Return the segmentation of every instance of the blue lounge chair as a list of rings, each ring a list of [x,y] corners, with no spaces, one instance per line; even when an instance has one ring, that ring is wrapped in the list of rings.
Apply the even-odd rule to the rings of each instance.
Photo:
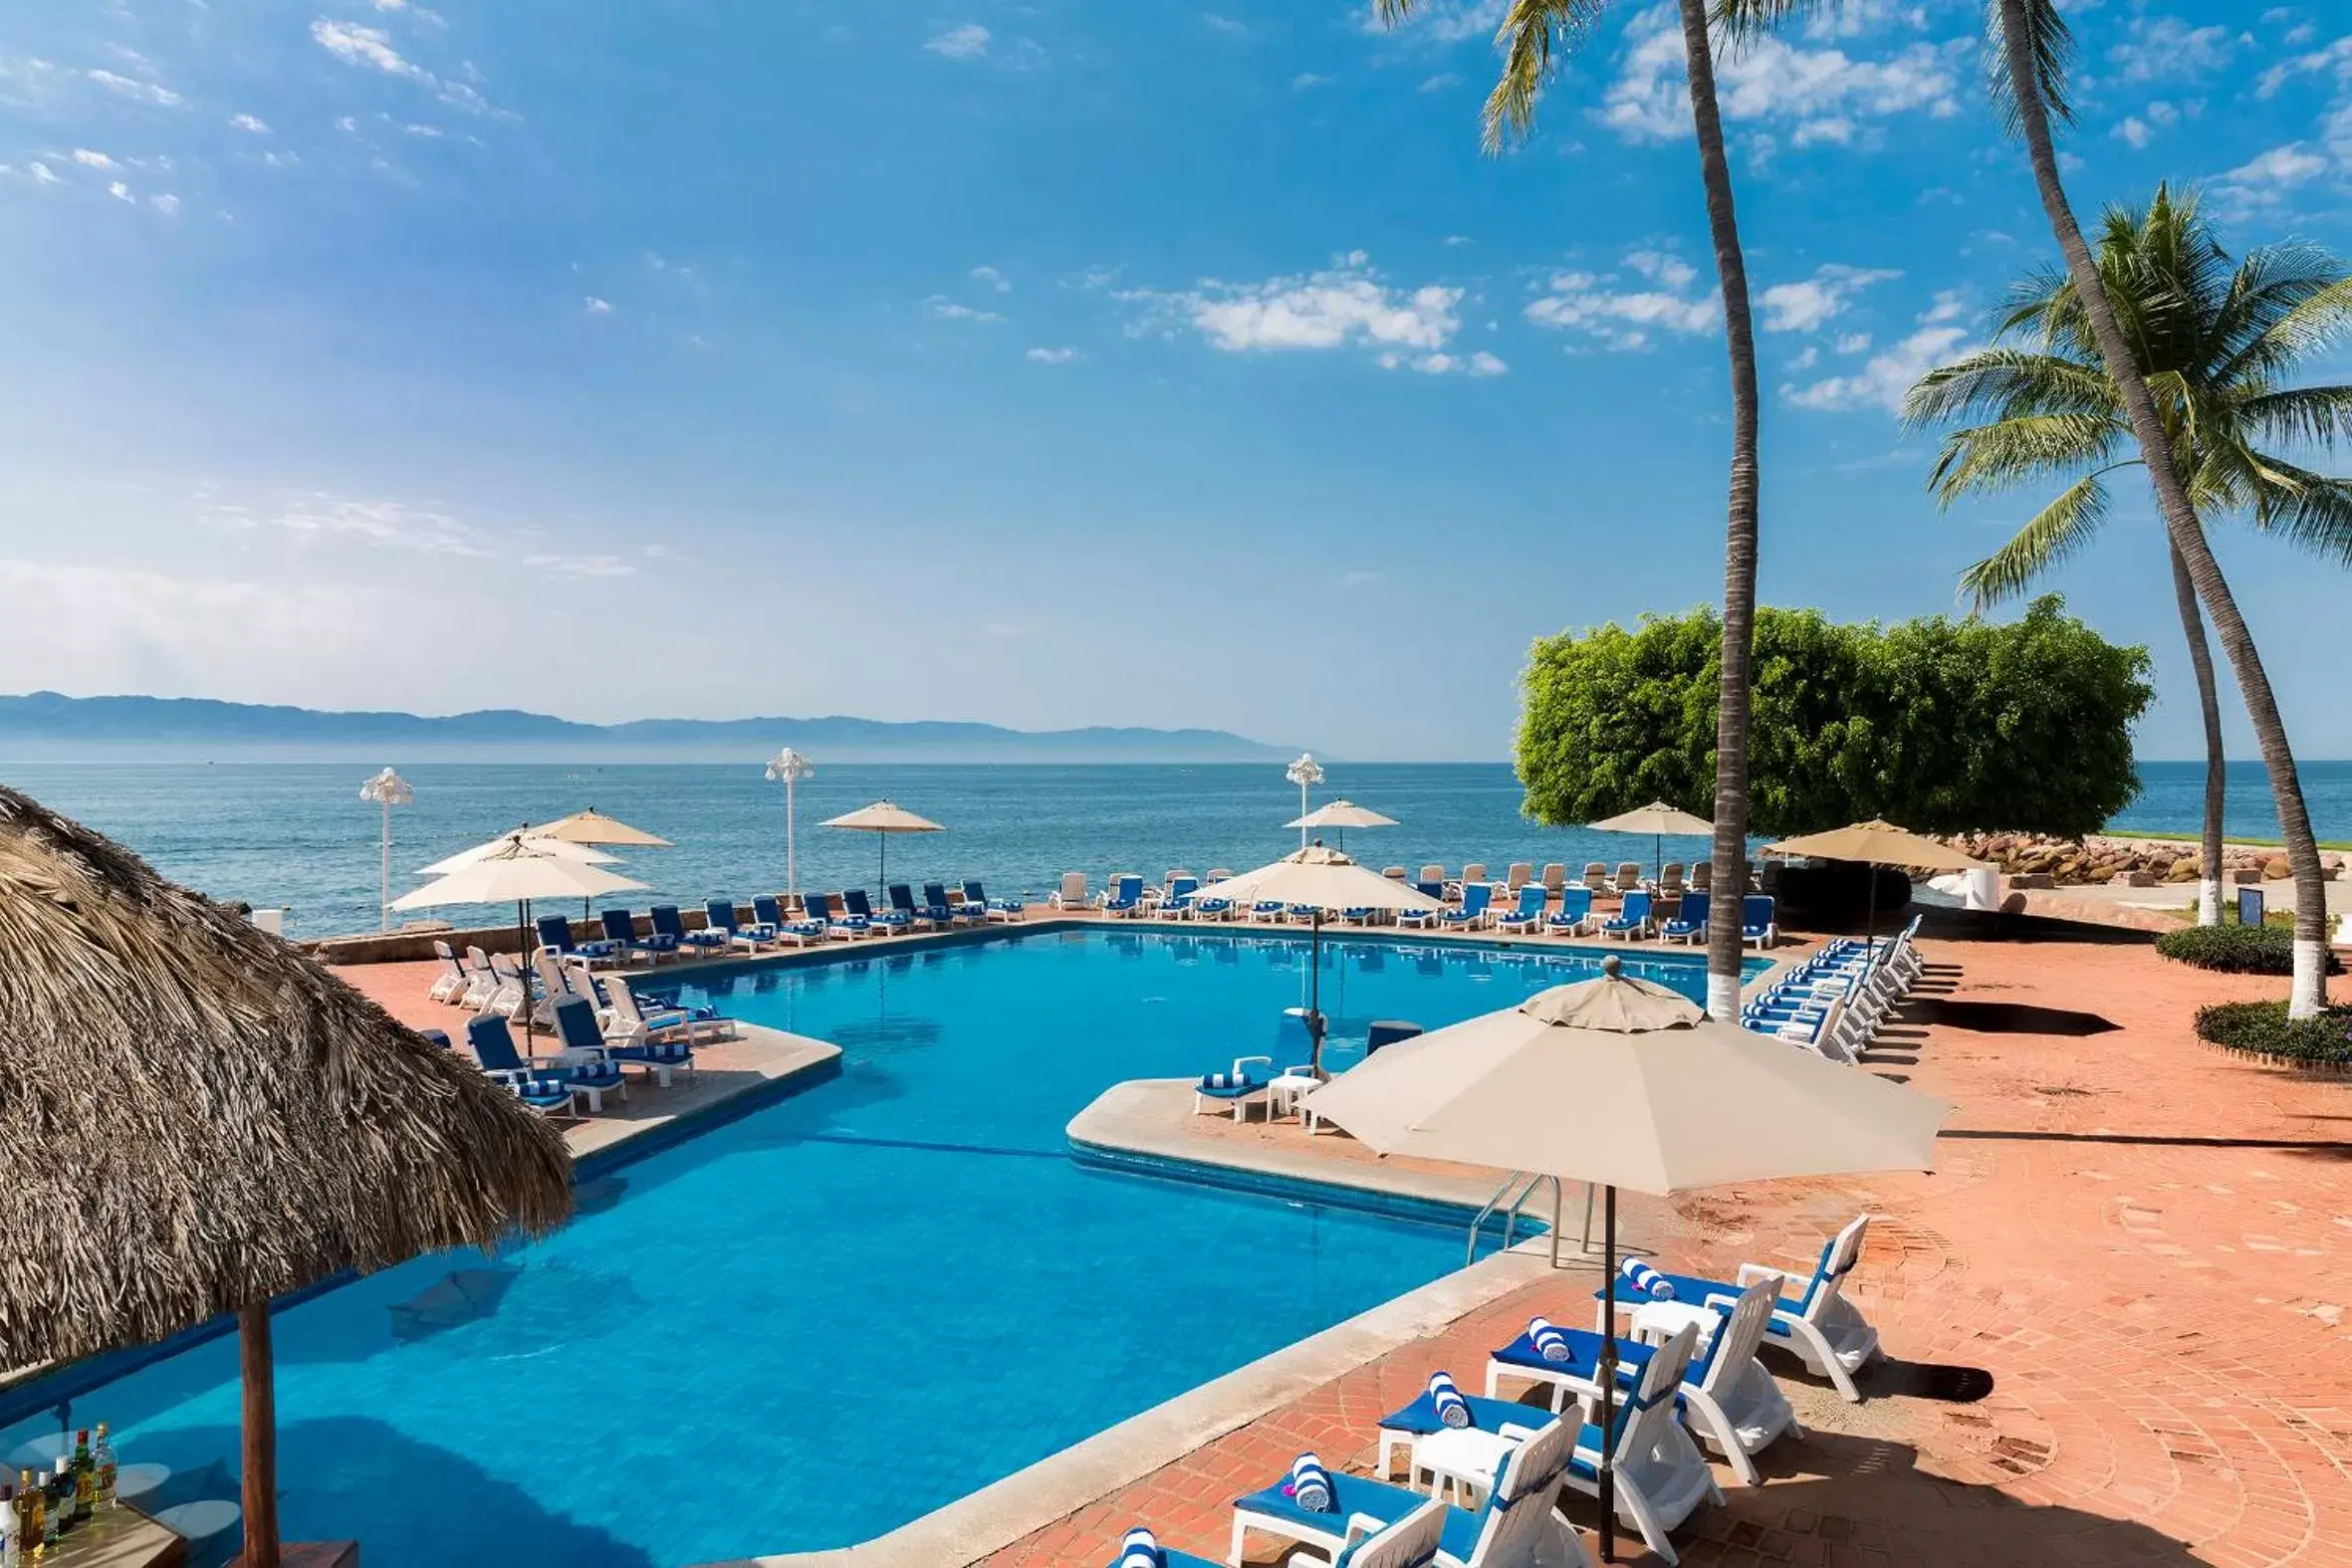
[[[757,923],[771,932],[777,941],[790,941],[803,947],[811,940],[823,940],[826,924],[821,919],[806,918],[799,920],[790,920],[785,915],[780,900],[772,896],[756,896],[753,902]]]
[[[1415,1037],[1425,1032],[1421,1025],[1406,1020],[1374,1020],[1367,1026],[1366,1053],[1367,1058],[1385,1046]]]
[[[1663,924],[1660,931],[1661,939],[1695,944],[1706,940],[1711,897],[1707,892],[1686,891],[1682,896],[1676,915]]]
[[[649,908],[649,917],[656,934],[670,938],[674,946],[681,951],[691,950],[703,954],[732,947],[732,940],[726,931],[703,930],[690,932],[684,926],[678,907],[673,905],[654,905]]]
[[[629,909],[605,909],[600,912],[599,920],[607,940],[614,943],[624,959],[642,958],[648,963],[658,963],[662,958],[675,956],[679,944],[657,932],[643,937],[636,935],[634,915]]]
[[[503,1015],[485,1014],[468,1021],[468,1041],[483,1069],[513,1086],[531,1104],[530,1092],[544,1095],[560,1087],[567,1097],[586,1097],[590,1113],[600,1113],[602,1095],[609,1090],[626,1097],[618,1068],[603,1058],[592,1007],[583,999],[569,999],[557,1008],[576,1008],[594,1039],[592,1059],[570,1047],[557,1055],[525,1059],[519,1054]]]
[[[1592,935],[1591,911],[1593,896],[1588,887],[1564,887],[1561,892],[1561,908],[1546,917],[1545,927],[1550,933],[1572,937]]]
[[[1428,927],[1435,924],[1441,912],[1427,909],[1398,910],[1396,920],[1399,927],[1415,929]],[[1413,884],[1416,890],[1426,897],[1443,902],[1445,897],[1445,886],[1442,882],[1421,881]]]
[[[1125,917],[1139,914],[1142,907],[1142,892],[1143,878],[1138,874],[1124,874],[1114,877],[1099,906],[1100,912],[1106,916]]]
[[[1742,903],[1742,927],[1743,943],[1767,948],[1773,946],[1777,939],[1775,916],[1776,900],[1770,895],[1746,895]]]
[[[850,906],[850,891],[845,890],[839,897],[842,907],[838,915],[832,912],[830,896],[820,893],[806,895],[812,917],[824,919],[826,936],[831,939],[852,940],[871,937],[878,934],[869,914],[858,914]],[[857,904],[865,904],[862,890],[855,890]]]
[[[1160,919],[1186,919],[1191,917],[1200,887],[1199,878],[1191,876],[1179,876],[1171,879],[1151,912]]]
[[[1494,1445],[1495,1462],[1484,1503],[1476,1512],[1444,1505],[1435,1561],[1457,1568],[1519,1568],[1538,1562],[1579,1562],[1584,1549],[1556,1511],[1556,1499],[1571,1462],[1570,1423],[1530,1410],[1533,1421],[1525,1442]],[[1330,1556],[1335,1566],[1364,1531],[1391,1528],[1433,1506],[1430,1497],[1392,1483],[1331,1472],[1329,1507],[1320,1511],[1300,1504],[1289,1478],[1235,1501],[1232,1561],[1242,1562],[1245,1537],[1253,1531],[1296,1542]]]
[[[1620,936],[1630,940],[1648,935],[1653,896],[1646,891],[1634,890],[1624,894],[1620,913],[1602,924],[1601,937]]]
[[[603,983],[610,1006],[603,1035],[605,1058],[613,1063],[632,1065],[655,1077],[661,1087],[668,1088],[676,1071],[695,1071],[693,1048],[697,1040],[734,1037],[734,1020],[698,1015],[683,1009],[657,1008],[650,1011],[641,1009],[625,980],[613,976]]]
[[[618,945],[607,941],[582,943],[576,939],[568,916],[560,914],[538,916],[535,922],[542,946],[554,950],[562,961],[569,961],[592,967],[617,963],[620,956]]]
[[[1269,1089],[1277,1074],[1272,1055],[1253,1055],[1235,1058],[1228,1070],[1204,1075],[1196,1084],[1194,1108],[1195,1115],[1226,1110],[1236,1122],[1246,1119],[1248,1109],[1252,1104],[1270,1106]]]
[[[986,918],[985,909],[978,905],[967,906],[950,898],[943,883],[926,883],[923,889],[925,907],[935,926],[943,927],[984,922]]]
[[[1463,887],[1461,907],[1442,914],[1439,919],[1441,926],[1468,930],[1483,929],[1490,921],[1490,907],[1493,889],[1491,884],[1483,882],[1470,882]]]
[[[986,895],[981,881],[968,879],[963,884],[964,899],[967,906],[978,905],[984,912],[985,918],[991,921],[1009,923],[1023,919],[1026,905],[1019,899],[1008,898],[990,899]]]
[[[861,921],[869,929],[895,932],[908,930],[912,918],[896,910],[877,912],[872,907],[862,887],[845,889],[839,894],[846,915],[853,920]]]
[[[944,911],[935,914],[916,902],[910,884],[892,884],[885,890],[889,906],[882,919],[909,931],[918,925],[934,929],[947,925],[949,920]]]
[[[1434,1499],[1424,1498],[1421,1507],[1386,1525],[1367,1519],[1349,1522],[1347,1541],[1333,1560],[1333,1568],[1425,1568],[1437,1558],[1447,1507]],[[1226,1565],[1160,1545],[1149,1531],[1130,1530],[1107,1568],[1228,1568]]]
[[[484,1073],[510,1089],[525,1104],[543,1112],[570,1111],[575,1098],[566,1073],[536,1070],[522,1061],[515,1048],[504,1016],[483,1013],[467,1021],[468,1041]]]
[[[1544,917],[1548,896],[1542,885],[1529,883],[1519,890],[1519,902],[1514,910],[1500,918],[1498,924],[1502,930],[1526,933],[1539,930]]]

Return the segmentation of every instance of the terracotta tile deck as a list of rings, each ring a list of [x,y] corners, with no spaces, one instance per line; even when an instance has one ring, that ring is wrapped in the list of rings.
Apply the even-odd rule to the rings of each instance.
[[[1878,1216],[1852,1292],[1880,1327],[1890,1356],[1863,1379],[1869,1400],[1850,1406],[1786,1361],[1775,1364],[1809,1434],[1766,1451],[1764,1487],[1734,1487],[1676,1534],[1684,1562],[1700,1566],[1785,1562],[1831,1568],[2147,1562],[2352,1564],[2352,1079],[2291,1075],[2233,1059],[2195,1042],[2187,1020],[2201,1002],[2275,994],[2277,983],[2210,977],[2167,964],[2141,945],[1928,943],[1929,973],[1873,1063],[1960,1102],[1938,1174],[1717,1189],[1641,1217],[1675,1267],[1708,1273],[1754,1257],[1807,1269],[1822,1238],[1859,1209]],[[1369,1474],[1377,1416],[1408,1403],[1431,1369],[1482,1380],[1485,1353],[1540,1311],[1581,1321],[1581,1290],[1544,1281],[1246,1427],[988,1559],[992,1568],[1096,1568],[1129,1524],[1149,1521],[1169,1544],[1222,1560],[1234,1495],[1273,1479],[1302,1448]],[[1620,1559],[1646,1561],[1637,1539],[1620,1534]],[[1571,1498],[1569,1513],[1590,1527],[1597,1511]],[[1252,1560],[1280,1560],[1271,1541]]]

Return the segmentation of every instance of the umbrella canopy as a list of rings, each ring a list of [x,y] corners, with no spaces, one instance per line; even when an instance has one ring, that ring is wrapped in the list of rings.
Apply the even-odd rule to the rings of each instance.
[[[324,969],[220,906],[163,880],[133,854],[3,786],[0,793],[0,1233],[40,1239],[0,1258],[0,1363],[17,1366],[149,1342],[231,1310],[240,1314],[247,1372],[246,1524],[249,1563],[275,1563],[277,1546],[268,1378],[269,1300],[347,1269],[375,1270],[424,1252],[550,1231],[571,1214],[570,1160],[560,1135],[464,1059],[435,1048]]]
[[[823,826],[883,833],[935,832],[945,830],[943,825],[906,810],[887,800],[881,800],[823,822]]]
[[[1664,1194],[1738,1181],[1933,1166],[1936,1133],[1951,1104],[1730,1024],[1705,1019],[1687,1000],[1670,1008],[1646,983],[1606,973],[1601,979],[1542,992],[1517,1008],[1467,1020],[1389,1047],[1307,1096],[1306,1105],[1382,1154],[1406,1154]]]
[[[442,876],[506,853],[518,839],[539,855],[590,866],[618,863],[616,857],[585,844],[544,837],[539,829],[527,829],[509,832],[421,868],[417,874],[427,876]]]
[[[1824,832],[1796,837],[1766,846],[1766,852],[1831,860],[1850,861],[1933,872],[1978,870],[1983,863],[1946,844],[1877,818]]]
[[[1598,830],[1659,835],[1711,835],[1714,830],[1714,823],[1661,801],[1654,801],[1646,805],[1587,825]]]
[[[1338,851],[1315,843],[1258,868],[1220,881],[1203,890],[1204,895],[1243,901],[1277,901],[1328,911],[1352,908],[1438,912],[1449,906],[1409,885],[1365,868]]]
[[[1370,828],[1397,824],[1397,819],[1343,799],[1337,799],[1284,824],[1288,827],[1318,829]]]
[[[580,857],[596,852],[517,833],[489,846],[453,870],[393,901],[392,908],[402,910],[452,904],[524,901],[555,897],[584,897],[644,888],[646,884],[603,870]]]
[[[546,824],[536,830],[538,835],[576,844],[638,847],[674,847],[670,841],[602,814],[591,807]]]

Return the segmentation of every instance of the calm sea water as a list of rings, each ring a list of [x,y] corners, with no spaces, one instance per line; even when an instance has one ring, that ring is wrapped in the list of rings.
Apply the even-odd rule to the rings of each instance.
[[[825,889],[876,881],[875,838],[813,825],[882,796],[945,824],[949,832],[889,841],[890,880],[984,878],[993,893],[1045,894],[1065,870],[1084,870],[1098,887],[1108,872],[1251,867],[1295,846],[1296,789],[1268,765],[1047,767],[825,766],[797,792],[802,883]],[[169,876],[218,898],[291,908],[290,932],[310,937],[374,928],[377,924],[378,810],[355,796],[372,768],[294,763],[6,763],[0,778],[136,849]],[[418,790],[415,804],[394,810],[394,895],[419,884],[413,869],[526,821],[546,821],[589,805],[675,841],[677,848],[629,853],[620,871],[650,885],[636,905],[775,891],[785,883],[785,793],[755,766],[507,765],[421,765],[403,771]],[[1508,765],[1335,765],[1314,800],[1345,796],[1399,818],[1400,826],[1348,834],[1348,850],[1373,864],[1484,861],[1499,875],[1510,862],[1651,860],[1649,840],[1536,825],[1521,816],[1521,791]],[[2203,771],[2195,764],[2144,764],[2144,793],[2115,825],[2189,833],[2199,821]],[[2352,763],[2311,763],[2302,772],[2321,836],[2352,839]],[[2277,827],[2259,766],[2233,768],[2229,819],[2233,833],[2274,837]],[[1704,839],[1667,839],[1664,857],[1688,862],[1707,853]],[[502,911],[462,908],[439,912],[460,923],[500,918]]]

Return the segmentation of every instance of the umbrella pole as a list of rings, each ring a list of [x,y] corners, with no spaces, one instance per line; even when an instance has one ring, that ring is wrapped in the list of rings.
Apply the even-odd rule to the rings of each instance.
[[[1614,1288],[1617,1280],[1616,1192],[1613,1184],[1604,1187],[1604,1319],[1598,1370],[1600,1405],[1601,1455],[1598,1476],[1600,1562],[1614,1561],[1615,1534],[1614,1523],[1614,1455],[1615,1441],[1614,1418],[1617,1368]]]
[[[531,961],[528,934],[528,900],[518,900],[518,962],[525,998],[526,1058],[530,1055],[530,1042],[534,1036],[535,1016],[533,986],[535,974]]]
[[[1321,912],[1319,906],[1313,909],[1310,919],[1310,985],[1308,1017],[1307,1021],[1310,1033],[1310,1068],[1315,1076],[1320,1077],[1320,1056],[1323,1034],[1319,1009],[1319,940]]]
[[[1866,909],[1865,950],[1865,962],[1864,981],[1868,980],[1875,963],[1875,902],[1877,865],[1873,863],[1867,868],[1869,880]]]
[[[388,796],[381,801],[382,823],[380,842],[380,931],[388,933],[389,929],[389,808],[390,802]]]
[[[242,1397],[242,1433],[241,1479],[244,1535],[243,1568],[280,1568],[273,1357],[269,1303],[266,1299],[242,1307],[238,1314]]]

